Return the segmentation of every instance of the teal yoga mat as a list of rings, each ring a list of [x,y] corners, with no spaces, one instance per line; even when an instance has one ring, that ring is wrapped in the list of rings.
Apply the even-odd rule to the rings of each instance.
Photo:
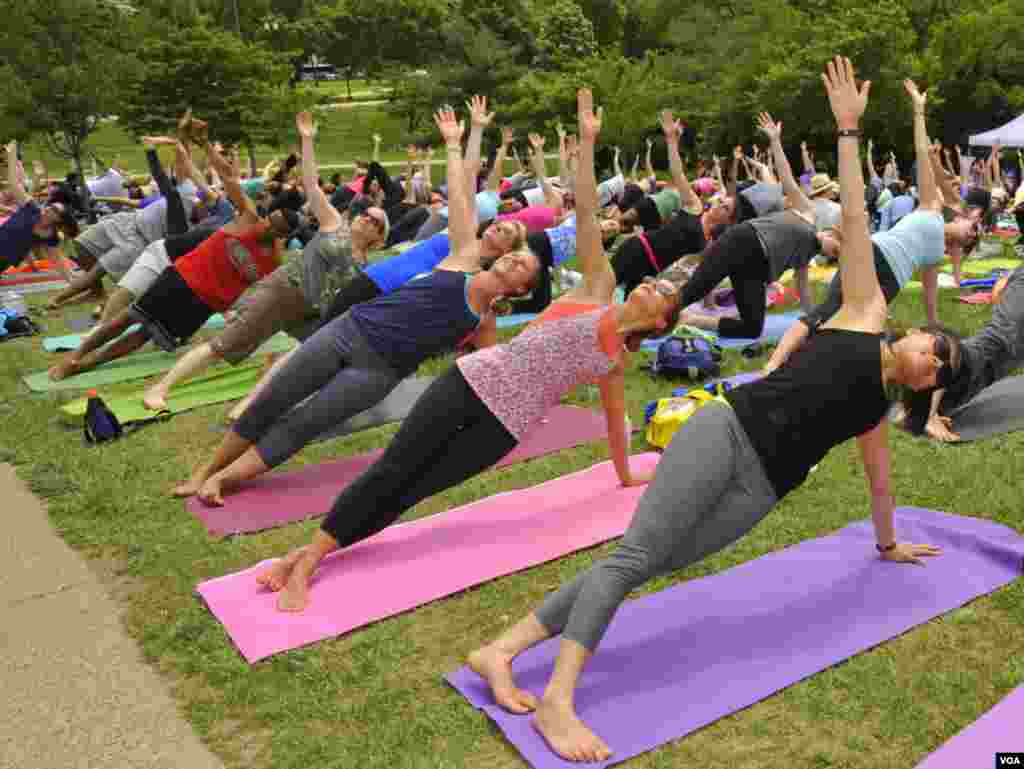
[[[33,392],[46,392],[64,390],[86,389],[144,378],[170,370],[177,359],[176,354],[158,351],[152,352],[135,353],[92,370],[64,380],[54,382],[50,380],[46,370],[24,376],[23,380]],[[289,350],[295,345],[295,341],[282,332],[274,336],[258,349],[256,353],[283,352]]]
[[[43,348],[48,352],[64,352],[77,350],[81,343],[83,335],[75,334],[61,336],[48,337],[43,340]],[[202,328],[210,330],[223,329],[226,324],[225,318],[220,313],[212,316]],[[128,329],[125,333],[130,333],[138,328],[137,324]]]

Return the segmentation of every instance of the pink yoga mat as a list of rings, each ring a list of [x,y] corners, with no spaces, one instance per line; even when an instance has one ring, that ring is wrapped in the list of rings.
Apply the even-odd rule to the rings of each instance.
[[[202,521],[211,535],[254,532],[326,514],[339,493],[373,463],[383,452],[378,450],[328,463],[308,466],[294,472],[269,474],[249,482],[239,491],[226,498],[224,507],[207,507],[195,497],[187,501],[187,509]],[[604,438],[606,434],[606,421],[603,414],[586,408],[560,405],[551,410],[542,424],[495,467],[501,467]]]
[[[276,611],[276,595],[256,584],[256,575],[274,561],[269,560],[242,572],[201,583],[197,590],[249,663],[277,653],[332,637],[488,581],[623,535],[645,486],[621,488],[612,463],[604,462],[582,471],[526,489],[503,493],[430,517],[389,527],[379,534],[327,558],[311,584],[310,605],[301,615]],[[630,457],[631,466],[639,471],[654,470],[660,455],[649,453]]]
[[[942,746],[939,750],[927,757],[916,769],[987,769],[994,766],[998,769],[1001,765],[995,758],[995,754],[1017,752],[1019,763],[1008,760],[1001,764],[1009,769],[1024,766],[1024,685],[1013,691],[978,720],[965,728]]]

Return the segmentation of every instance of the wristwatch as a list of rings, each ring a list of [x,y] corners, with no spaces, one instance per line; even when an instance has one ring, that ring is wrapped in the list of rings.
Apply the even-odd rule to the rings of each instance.
[[[898,543],[894,542],[889,545],[884,547],[876,543],[875,548],[881,553],[889,552],[895,549]]]

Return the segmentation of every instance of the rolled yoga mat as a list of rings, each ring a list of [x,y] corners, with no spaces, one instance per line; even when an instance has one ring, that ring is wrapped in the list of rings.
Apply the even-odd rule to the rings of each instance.
[[[208,507],[196,498],[188,499],[187,509],[202,521],[211,535],[223,535],[259,531],[326,514],[338,494],[379,458],[384,450],[378,450],[322,464],[307,466],[292,472],[267,474],[248,482],[237,492],[227,496],[223,507]],[[605,416],[589,409],[560,405],[551,410],[543,423],[509,454],[494,466],[501,467],[604,438],[607,432]]]
[[[72,334],[63,336],[48,337],[43,340],[43,347],[48,352],[64,352],[77,350],[81,344],[83,337],[79,334]],[[87,317],[80,317],[69,321],[68,325],[77,331],[86,331],[94,325],[93,320]],[[212,316],[202,328],[209,330],[223,329],[226,324],[225,318],[220,313]],[[135,325],[125,331],[125,335],[139,328]]]
[[[1024,755],[1024,685],[1013,691],[978,720],[965,728],[917,766],[916,769],[987,769],[991,767],[1011,769],[1024,765],[1024,757],[1019,764],[1008,762],[1001,765],[995,758],[995,754],[1001,752],[1016,752]]]
[[[301,613],[283,613],[276,610],[277,595],[255,583],[256,575],[274,562],[269,560],[241,572],[201,583],[196,589],[249,663],[283,651],[330,638],[494,579],[600,543],[623,534],[645,487],[620,487],[612,462],[604,462],[582,471],[529,488],[503,493],[433,516],[389,527],[375,536],[325,558],[310,587],[310,605]],[[656,466],[658,454],[631,456],[632,466],[645,471]]]
[[[792,312],[766,314],[764,328],[760,337],[756,339],[744,338],[721,338],[711,332],[707,332],[708,338],[714,338],[717,345],[724,348],[745,348],[758,344],[778,342],[792,324],[805,314],[797,310]],[[648,339],[642,342],[641,349],[648,352],[656,352],[661,343],[670,337],[666,336],[653,339]]]
[[[1024,375],[1005,378],[996,382],[983,390],[973,399],[956,410],[950,415],[953,421],[953,432],[959,434],[963,442],[971,441],[1024,429]]]
[[[1018,579],[1024,567],[1024,536],[993,522],[914,508],[898,508],[895,523],[901,540],[942,546],[944,555],[928,559],[926,567],[881,561],[876,552],[872,522],[856,522],[830,536],[803,542],[708,577],[693,580],[622,605],[580,680],[576,702],[578,715],[614,750],[613,759],[587,767],[610,766],[684,736],[727,715],[747,707],[799,681]],[[496,706],[482,680],[465,667],[446,678],[475,707],[486,712],[533,767],[547,769],[577,766],[556,756],[530,724],[530,716],[513,715]],[[540,697],[551,674],[560,639],[553,638],[520,655],[513,664],[518,685]]]
[[[102,365],[94,369],[60,381],[50,381],[47,371],[38,372],[22,377],[30,389],[36,392],[92,388],[145,378],[168,371],[173,367],[177,359],[176,354],[160,351],[150,352],[134,353]],[[258,348],[253,354],[284,352],[294,348],[296,341],[283,332],[279,332]]]

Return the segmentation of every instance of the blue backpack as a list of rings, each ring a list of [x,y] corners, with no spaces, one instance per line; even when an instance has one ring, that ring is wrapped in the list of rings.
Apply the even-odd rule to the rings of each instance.
[[[656,358],[651,363],[651,373],[668,375],[681,374],[692,380],[698,380],[710,376],[716,377],[720,375],[722,355],[720,348],[701,338],[686,338],[670,337],[660,344]]]

